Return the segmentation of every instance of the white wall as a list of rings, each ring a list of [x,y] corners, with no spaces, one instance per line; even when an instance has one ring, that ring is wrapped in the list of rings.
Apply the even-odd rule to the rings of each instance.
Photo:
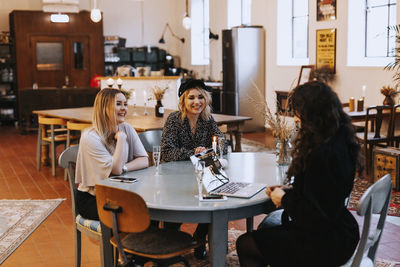
[[[174,55],[180,55],[183,67],[195,70],[201,78],[210,78],[216,80],[222,80],[222,53],[221,30],[227,27],[226,0],[210,0],[210,27],[213,33],[219,34],[219,39],[211,41],[210,48],[211,66],[190,66],[190,32],[183,28],[181,22],[185,12],[185,0],[145,0],[141,2],[133,0],[98,0],[99,7],[103,12],[104,35],[118,35],[127,39],[127,46],[139,46],[146,45],[159,46]],[[347,29],[347,1],[337,1],[337,20],[326,22],[316,22],[316,0],[309,0],[310,23],[309,28],[310,43],[309,48],[310,64],[315,64],[315,34],[317,29],[337,28],[336,81],[332,86],[342,100],[347,102],[350,97],[361,98],[361,85],[367,85],[366,105],[382,104],[383,98],[379,91],[382,86],[391,84],[393,73],[385,71],[380,67],[346,67]],[[275,109],[275,95],[274,90],[289,90],[294,80],[298,77],[300,66],[276,66],[276,0],[252,0],[252,25],[262,25],[266,31],[266,97],[270,107]],[[41,10],[41,0],[9,0],[0,2],[0,31],[8,31],[8,14],[13,10]],[[166,44],[157,44],[166,21],[170,24],[176,35],[186,39],[184,44],[173,38],[168,31],[165,36]],[[92,6],[92,0],[80,0],[80,8],[90,10]],[[400,2],[397,6],[398,22],[400,22]]]

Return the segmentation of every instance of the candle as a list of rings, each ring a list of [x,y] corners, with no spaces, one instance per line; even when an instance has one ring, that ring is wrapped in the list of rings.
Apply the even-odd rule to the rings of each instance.
[[[362,88],[362,98],[365,99],[366,91],[366,85],[363,85]]]
[[[217,138],[218,137],[214,136],[212,138],[212,150],[213,148],[215,155],[217,152]]]
[[[106,84],[111,88],[114,84],[114,80],[112,78],[108,78],[110,79],[107,79]]]

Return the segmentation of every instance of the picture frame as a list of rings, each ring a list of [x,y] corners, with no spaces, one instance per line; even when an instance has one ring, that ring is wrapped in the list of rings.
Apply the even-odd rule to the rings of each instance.
[[[328,68],[331,72],[331,73],[335,73],[336,61],[336,28],[332,28],[330,29],[320,29],[316,31],[316,66],[315,64],[316,69],[324,68]]]
[[[327,21],[336,20],[336,9],[337,11],[336,4],[336,0],[317,0],[317,21]]]
[[[301,67],[300,72],[297,85],[298,86],[307,82],[311,81],[312,77],[311,75],[314,69],[314,65],[304,65],[302,66]]]

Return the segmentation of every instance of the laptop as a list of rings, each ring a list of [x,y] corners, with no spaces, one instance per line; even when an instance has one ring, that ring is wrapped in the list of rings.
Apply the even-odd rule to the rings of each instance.
[[[203,177],[203,185],[208,194],[213,195],[222,195],[231,197],[244,198],[251,198],[266,187],[266,185],[258,183],[234,182],[230,182],[224,170],[219,169],[217,174],[212,167],[206,167]],[[192,163],[194,163],[199,159],[194,156],[191,157]]]

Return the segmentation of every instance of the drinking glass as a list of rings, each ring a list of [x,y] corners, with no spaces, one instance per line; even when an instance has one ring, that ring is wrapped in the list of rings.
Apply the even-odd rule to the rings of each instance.
[[[132,95],[131,97],[133,105],[133,116],[138,116],[137,112],[136,111],[136,101],[137,103],[136,99],[137,101],[136,97],[136,93],[135,89],[132,89]]]
[[[160,155],[161,153],[160,146],[153,146],[153,152],[152,157],[153,155],[153,161],[156,168],[156,172],[155,175],[158,176],[159,174]]]
[[[195,173],[197,181],[198,187],[198,196],[199,200],[202,200],[203,198],[203,192],[202,194],[203,188],[202,189],[203,185],[202,186],[204,172],[205,166],[205,162],[203,161],[198,161],[195,165]]]
[[[226,138],[224,134],[220,134],[219,136],[218,134],[218,158],[222,158],[223,156],[224,149],[226,141]]]

